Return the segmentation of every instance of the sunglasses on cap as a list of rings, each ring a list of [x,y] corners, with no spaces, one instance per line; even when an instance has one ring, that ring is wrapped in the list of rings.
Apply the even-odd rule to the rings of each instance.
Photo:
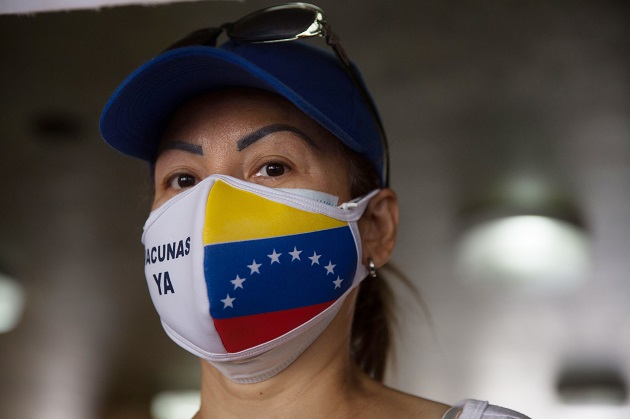
[[[385,188],[389,183],[389,154],[387,141],[383,125],[374,104],[357,71],[350,61],[339,41],[338,37],[325,19],[323,11],[319,7],[305,3],[291,3],[270,7],[251,13],[233,22],[223,24],[218,27],[205,28],[195,31],[168,47],[164,52],[187,46],[216,46],[219,36],[224,32],[232,41],[244,43],[266,43],[290,41],[313,37],[323,37],[327,43],[332,49],[361,95],[377,125],[381,142],[383,157],[381,178]]]

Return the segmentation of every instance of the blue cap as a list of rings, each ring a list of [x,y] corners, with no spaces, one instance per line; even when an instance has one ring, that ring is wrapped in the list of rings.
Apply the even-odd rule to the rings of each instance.
[[[101,134],[107,143],[122,153],[154,163],[163,130],[177,108],[198,95],[215,89],[229,87],[250,87],[266,90],[283,96],[303,112],[323,126],[351,149],[366,157],[372,164],[379,175],[383,184],[383,147],[378,126],[360,91],[335,55],[298,41],[265,44],[235,43],[230,41],[219,47],[195,46],[178,48],[162,54],[144,64],[125,79],[110,98],[103,111],[100,122]]]

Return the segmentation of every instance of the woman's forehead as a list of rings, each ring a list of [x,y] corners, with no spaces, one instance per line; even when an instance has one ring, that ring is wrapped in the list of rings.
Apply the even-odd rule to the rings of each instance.
[[[184,104],[176,111],[168,124],[161,142],[170,141],[174,133],[179,133],[183,131],[216,129],[240,131],[243,135],[266,126],[277,125],[293,126],[298,131],[302,131],[324,148],[341,148],[341,143],[331,133],[284,98],[273,93],[257,89],[247,88],[232,88],[213,91],[200,95]],[[176,140],[183,141],[182,137]]]

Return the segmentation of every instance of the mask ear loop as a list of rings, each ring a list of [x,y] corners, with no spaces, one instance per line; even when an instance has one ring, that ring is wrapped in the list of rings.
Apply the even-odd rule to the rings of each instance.
[[[358,197],[351,200],[352,201],[345,202],[339,205],[338,208],[345,210],[353,209],[354,208],[358,208],[362,203],[360,202],[367,198],[367,202],[368,201],[375,195],[380,191],[380,189],[376,189],[366,194]],[[366,205],[365,201],[362,205]]]

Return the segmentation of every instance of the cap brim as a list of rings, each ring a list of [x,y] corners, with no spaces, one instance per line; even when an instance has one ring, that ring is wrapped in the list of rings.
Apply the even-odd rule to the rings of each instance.
[[[150,161],[155,159],[162,132],[175,110],[189,100],[205,92],[220,88],[231,87],[249,87],[262,89],[280,94],[340,138],[349,136],[345,132],[297,93],[275,77],[237,54],[218,48],[196,47],[188,47],[174,50],[161,55],[146,63],[129,76],[118,88],[107,103],[101,116],[100,129],[105,141],[116,149],[128,155]],[[362,147],[358,144],[353,144],[355,148]]]

